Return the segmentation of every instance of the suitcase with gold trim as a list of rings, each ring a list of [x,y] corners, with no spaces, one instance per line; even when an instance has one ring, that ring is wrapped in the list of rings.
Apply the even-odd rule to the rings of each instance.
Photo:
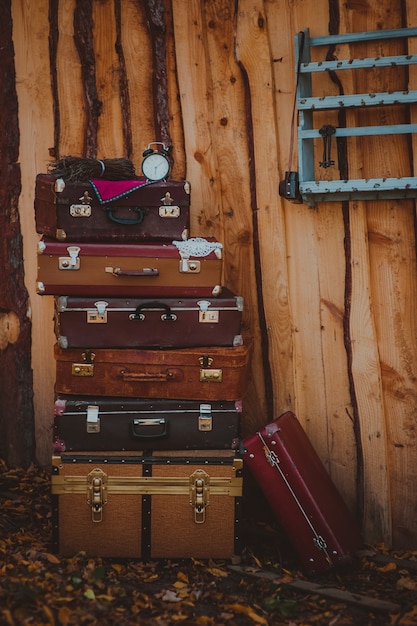
[[[143,456],[137,453],[63,453],[52,458],[53,542],[55,550],[64,556],[72,556],[81,550],[90,556],[125,558],[205,558],[232,559],[240,554],[240,525],[242,501],[242,459],[232,451],[221,450],[208,452],[189,451],[155,452],[151,455]]]
[[[34,207],[36,228],[37,232],[60,241],[132,242],[145,241],[171,241],[175,239],[187,239],[189,232],[190,202],[190,184],[186,181],[165,180],[161,181],[148,181],[144,178],[121,181],[97,180],[82,182],[71,182],[46,174],[38,174],[36,178]]]
[[[211,346],[207,347],[159,349],[64,349],[55,345],[56,372],[55,389],[58,394],[86,395],[199,400],[206,402],[213,400],[235,400],[243,398],[247,390],[250,378],[252,344],[249,339],[240,346],[232,347]]]

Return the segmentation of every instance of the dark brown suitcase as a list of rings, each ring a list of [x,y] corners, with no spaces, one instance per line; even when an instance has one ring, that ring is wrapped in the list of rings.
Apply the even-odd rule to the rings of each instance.
[[[82,243],[71,245],[44,237],[38,244],[38,266],[37,291],[41,295],[136,296],[211,296],[220,294],[222,282],[222,244],[216,241],[197,238],[169,243],[160,243],[156,242],[135,244],[97,243]]]
[[[151,450],[156,448],[160,450],[191,449],[232,449],[237,445],[240,432],[241,401],[227,401],[198,402],[200,401],[109,397],[83,397],[67,395],[59,395],[55,402],[54,431],[54,447],[60,451]]]
[[[188,238],[190,211],[190,184],[186,181],[171,180],[150,182],[143,178],[135,180],[117,181],[100,180],[84,182],[66,182],[47,174],[38,174],[36,178],[34,207],[36,229],[38,233],[63,241],[114,241],[134,242],[151,240],[162,241],[169,241]]]
[[[291,542],[306,570],[310,573],[321,573],[335,567],[351,565],[355,555],[361,544],[360,532],[356,522],[335,486],[296,416],[291,412],[286,412],[260,431],[245,439],[243,443],[245,450],[244,460],[267,499],[272,509]]]
[[[246,393],[250,375],[251,341],[240,346],[232,347],[208,347],[161,350],[133,349],[63,349],[55,345],[56,372],[55,388],[57,393],[64,394],[153,398],[168,398],[198,400],[206,402],[214,400],[240,400]]]
[[[175,558],[234,559],[240,555],[242,546],[241,532],[242,510],[242,459],[232,451],[181,451],[159,452],[144,456],[139,453],[96,452],[72,453],[65,452],[52,458],[52,472],[53,546],[62,556],[73,556],[81,551],[90,556],[122,558],[163,559]]]
[[[55,306],[54,327],[58,345],[63,348],[123,348],[152,347],[157,348],[207,346],[236,346],[242,344],[241,325],[243,306],[243,298],[223,288],[221,295],[209,299],[189,298],[160,298],[153,300],[142,298],[106,298],[102,300],[95,298],[63,296],[55,297]]]

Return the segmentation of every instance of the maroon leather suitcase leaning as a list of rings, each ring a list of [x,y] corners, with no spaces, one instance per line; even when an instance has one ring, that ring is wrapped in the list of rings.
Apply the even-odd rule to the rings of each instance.
[[[141,177],[136,180],[118,181],[101,180],[82,182],[68,182],[47,174],[38,174],[36,178],[34,207],[36,229],[38,233],[63,241],[118,241],[135,242],[148,240],[165,241],[188,238],[190,211],[190,184],[186,181],[171,180],[150,182]]]
[[[243,306],[243,298],[224,288],[219,296],[207,298],[158,298],[154,300],[147,298],[104,298],[100,300],[96,298],[64,296],[55,297],[54,327],[58,345],[63,348],[72,348],[87,347],[93,348],[180,347],[205,346],[215,345],[222,346],[234,346],[242,344],[241,325]]]
[[[154,398],[170,398],[208,401],[241,399],[246,393],[250,376],[250,361],[252,345],[250,342],[237,347],[203,347],[174,349],[63,349],[55,345],[56,372],[55,387],[56,393],[63,394]]]
[[[66,395],[59,395],[55,402],[54,431],[54,447],[56,451],[118,451],[152,450],[205,449],[232,449],[237,445],[240,432],[240,419],[242,406],[240,401],[221,401],[203,402],[187,400],[177,400],[107,397],[85,397]]]
[[[355,553],[361,544],[360,532],[353,517],[335,486],[296,416],[291,412],[286,412],[277,419],[243,441],[245,451],[244,460],[292,544],[306,571],[310,573],[322,573],[334,567],[346,566],[353,562]]]
[[[222,244],[216,241],[197,238],[169,243],[156,242],[123,244],[109,243],[85,243],[69,244],[44,237],[38,244],[38,265],[37,292],[42,295],[133,296],[211,296],[220,294],[222,282]]]

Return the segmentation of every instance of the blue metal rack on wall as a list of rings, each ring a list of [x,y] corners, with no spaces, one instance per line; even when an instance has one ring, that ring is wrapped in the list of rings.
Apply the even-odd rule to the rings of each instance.
[[[314,128],[314,112],[344,108],[398,105],[407,105],[417,103],[417,90],[329,96],[312,96],[312,73],[319,72],[417,65],[417,55],[407,55],[354,59],[311,62],[311,47],[316,46],[329,46],[341,44],[417,36],[417,28],[403,28],[405,29],[385,30],[324,36],[311,38],[307,28],[295,36],[295,47],[297,74],[296,104],[299,118],[298,137],[298,160],[299,188],[302,198],[311,206],[315,206],[318,202],[322,202],[360,199],[367,200],[417,197],[417,177],[350,179],[352,180],[315,180],[315,157],[314,140],[326,134],[326,130]],[[331,128],[328,135],[335,138],[354,136],[402,134],[412,134],[417,132],[417,124],[409,123],[395,125]]]

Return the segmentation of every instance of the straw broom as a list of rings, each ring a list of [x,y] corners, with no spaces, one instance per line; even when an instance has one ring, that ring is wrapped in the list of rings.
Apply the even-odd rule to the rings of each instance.
[[[116,158],[99,160],[97,159],[68,156],[64,156],[53,162],[49,165],[48,170],[55,178],[61,178],[70,182],[84,182],[91,179],[122,180],[136,179],[137,177],[133,163],[129,159],[123,158]]]

